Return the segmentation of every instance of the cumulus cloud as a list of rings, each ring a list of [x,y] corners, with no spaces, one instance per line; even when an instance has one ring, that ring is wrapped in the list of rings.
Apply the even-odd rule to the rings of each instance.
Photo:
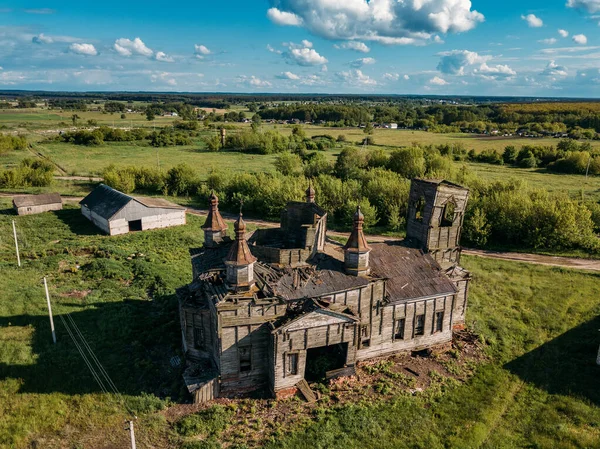
[[[517,74],[514,70],[507,65],[498,65],[490,66],[486,63],[483,63],[479,68],[474,70],[474,73],[481,75],[484,79],[495,79],[493,80],[511,78]]]
[[[568,75],[567,68],[563,66],[559,65],[556,64],[554,60],[551,60],[547,65],[545,69],[540,73],[540,75],[545,76],[566,76]]]
[[[490,60],[493,57],[489,56],[479,55],[478,53],[466,50],[453,50],[451,51],[439,53],[441,57],[440,61],[438,64],[437,68],[441,73],[455,75],[463,75],[467,66],[484,63]]]
[[[568,0],[567,6],[571,8],[582,9],[590,13],[600,12],[600,0]]]
[[[164,62],[168,62],[170,63],[174,62],[174,58],[161,51],[160,51],[156,53],[155,58],[157,61]]]
[[[410,76],[405,74],[404,77],[403,75],[404,80],[410,80]]]
[[[280,79],[291,80],[299,80],[300,78],[301,77],[289,71],[285,71],[287,72],[282,72],[281,74],[276,76],[276,78]]]
[[[154,54],[153,50],[147,47],[143,41],[138,37],[133,40],[122,38],[116,40],[113,46],[114,50],[120,55],[126,57],[134,55],[139,55],[149,57]]]
[[[334,48],[339,49],[344,49],[351,50],[364,53],[369,53],[370,49],[365,43],[358,41],[349,41],[341,44],[336,44],[335,43]]]
[[[398,81],[400,77],[401,76],[397,73],[384,73],[382,77],[383,77],[383,79],[391,81]]]
[[[535,28],[542,27],[543,23],[542,19],[539,18],[533,14],[530,14],[526,15],[521,15],[521,19],[525,20],[528,24],[529,27]]]
[[[258,88],[270,87],[273,85],[269,81],[261,79],[253,75],[249,77],[245,75],[241,75],[236,78],[236,82],[245,84],[251,87]]]
[[[377,85],[377,81],[368,76],[358,69],[354,69],[354,70],[338,72],[336,75],[339,79],[345,83],[353,86],[364,87],[373,87]]]
[[[580,45],[584,45],[587,44],[587,38],[585,35],[581,34],[577,34],[572,37],[572,40],[576,43]]]
[[[446,85],[450,84],[449,83],[441,77],[436,76],[429,80],[430,85],[431,84],[441,86]]]
[[[547,45],[552,45],[556,43],[557,41],[557,39],[555,38],[548,38],[546,39],[538,40],[538,42]]]
[[[94,46],[94,45],[86,43],[72,43],[69,48],[70,52],[82,55],[95,56],[99,53],[98,52]]]
[[[76,42],[81,40],[75,37],[67,36],[51,36],[41,33],[33,37],[31,41],[36,44],[42,44],[65,43],[71,43]]]
[[[559,29],[558,32],[561,37],[565,38],[569,36],[569,32],[563,29]]]
[[[367,58],[360,58],[351,62],[350,64],[352,67],[359,68],[365,65],[371,65],[375,63],[376,61],[375,59],[370,57],[365,57]]]
[[[195,44],[194,47],[194,52],[196,56],[199,59],[203,59],[205,55],[206,56],[211,54],[212,53],[210,49],[209,49],[204,45]]]
[[[468,31],[484,20],[484,16],[471,8],[471,0],[409,0],[401,1],[379,0],[346,0],[342,2],[329,0],[270,0],[274,7],[268,10],[267,15],[276,24],[302,26],[312,33],[329,39],[342,40],[359,40],[376,41],[386,44],[402,45],[435,42],[437,33],[451,33]]]
[[[302,44],[296,44],[292,43],[286,44],[288,46],[288,50],[282,53],[285,58],[291,63],[297,64],[303,66],[325,65],[328,61],[325,57],[321,55],[312,47],[312,43],[307,41],[303,41]],[[308,46],[305,44],[311,44]]]
[[[278,25],[289,26],[300,26],[303,22],[302,18],[295,14],[290,12],[282,11],[279,9],[274,7],[267,10],[267,17],[274,23]]]

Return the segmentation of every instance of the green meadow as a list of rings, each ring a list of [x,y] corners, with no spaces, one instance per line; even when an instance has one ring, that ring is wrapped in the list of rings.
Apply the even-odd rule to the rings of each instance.
[[[474,366],[474,375],[464,383],[440,376],[426,391],[377,397],[369,396],[351,405],[336,405],[332,397],[318,402],[308,419],[284,429],[271,422],[255,423],[251,410],[236,402],[192,415],[194,425],[188,428],[180,421],[186,413],[178,404],[190,400],[182,387],[181,368],[170,365],[171,357],[181,356],[179,324],[175,289],[190,281],[191,273],[188,248],[202,244],[201,219],[190,215],[186,226],[113,237],[101,235],[73,206],[57,212],[21,217],[12,215],[9,199],[0,199],[0,410],[0,448],[89,448],[128,447],[128,434],[123,425],[129,410],[135,413],[138,447],[220,448],[222,436],[231,431],[242,437],[252,425],[260,430],[260,440],[248,439],[246,444],[228,447],[311,448],[599,448],[600,434],[600,391],[597,387],[599,368],[595,365],[600,325],[600,274],[464,256],[463,265],[474,273],[467,316],[468,326],[477,336],[487,358]],[[61,322],[71,316],[123,395],[122,399],[100,391]],[[47,276],[59,342],[53,346],[42,281]],[[16,266],[11,224],[14,218],[22,251],[22,268]],[[292,403],[272,401],[270,407],[292,407]],[[236,419],[224,419],[235,413]]]

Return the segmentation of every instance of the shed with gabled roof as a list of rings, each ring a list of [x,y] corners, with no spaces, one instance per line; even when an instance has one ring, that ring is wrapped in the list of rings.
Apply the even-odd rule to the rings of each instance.
[[[160,198],[132,197],[108,186],[101,184],[80,202],[82,214],[102,230],[110,235],[124,234],[133,231],[140,231],[186,224],[185,208]]]
[[[27,215],[62,209],[62,203],[61,196],[57,193],[48,193],[50,194],[28,195],[24,195],[13,197],[13,207],[18,215]]]

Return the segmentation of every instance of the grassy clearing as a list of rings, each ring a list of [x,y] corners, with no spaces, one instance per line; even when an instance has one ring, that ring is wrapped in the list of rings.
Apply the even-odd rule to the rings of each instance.
[[[600,274],[466,257],[463,264],[474,273],[467,322],[485,344],[490,361],[475,367],[475,375],[464,383],[441,377],[431,388],[411,396],[409,392],[370,398],[346,406],[317,406],[302,423],[286,428],[254,421],[252,400],[232,405],[243,410],[248,418],[229,422],[227,411],[204,412],[179,424],[169,419],[170,403],[145,394],[150,393],[175,401],[184,399],[179,369],[169,366],[170,357],[180,354],[180,335],[174,289],[189,282],[191,273],[187,248],[201,244],[200,219],[190,215],[186,226],[115,237],[100,235],[75,208],[29,217],[8,215],[9,200],[0,199],[0,291],[0,413],[0,448],[26,448],[35,440],[40,448],[126,447],[128,433],[122,430],[126,414],[112,396],[100,392],[61,325],[60,316],[70,313],[139,417],[137,434],[140,447],[180,447],[185,440],[189,447],[218,447],[219,432],[252,433],[261,435],[267,447],[302,448],[422,448],[507,447],[570,448],[596,447],[600,437],[600,393],[597,388],[598,368],[593,364],[598,346]],[[59,343],[52,345],[41,277],[48,276]],[[10,221],[16,219],[24,263],[21,269],[16,268]],[[200,440],[180,435],[196,432],[212,446],[198,446]],[[294,403],[272,403],[272,407],[295,410]]]

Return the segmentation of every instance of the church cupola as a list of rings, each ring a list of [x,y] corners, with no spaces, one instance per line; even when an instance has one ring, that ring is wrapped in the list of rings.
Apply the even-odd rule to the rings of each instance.
[[[369,262],[369,254],[371,249],[368,245],[363,232],[364,217],[358,205],[357,210],[354,216],[353,223],[353,229],[349,238],[344,247],[344,266],[347,273],[352,275],[359,276],[368,275],[370,271]]]
[[[226,270],[226,280],[230,288],[236,291],[241,291],[250,289],[254,284],[254,264],[257,260],[251,253],[245,237],[246,225],[242,217],[241,211],[240,214],[234,225],[235,233],[235,239],[225,260]]]
[[[207,247],[212,247],[216,246],[224,240],[222,239],[226,236],[227,230],[227,226],[220,213],[218,207],[218,197],[212,192],[209,201],[209,210],[207,218],[202,228],[204,232],[204,245]]]
[[[315,201],[315,191],[312,186],[312,185],[309,184],[309,186],[305,192],[306,192],[306,202],[309,203],[314,203]]]

